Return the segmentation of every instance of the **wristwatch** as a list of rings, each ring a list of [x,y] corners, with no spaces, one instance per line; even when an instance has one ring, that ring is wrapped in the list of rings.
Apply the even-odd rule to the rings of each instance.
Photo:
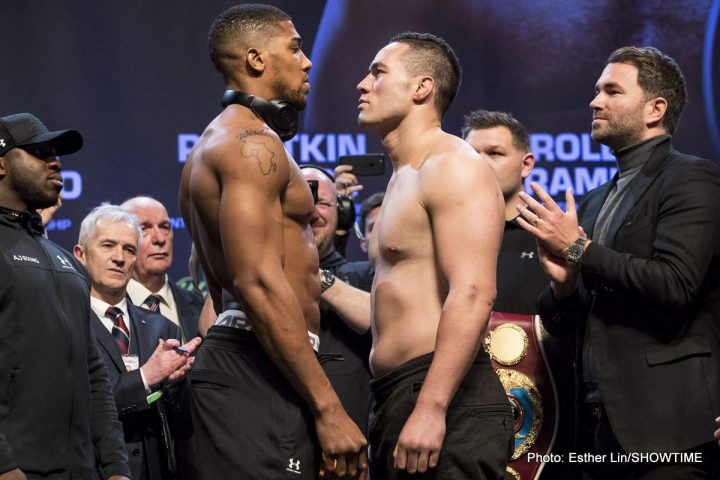
[[[333,273],[329,270],[325,269],[321,269],[320,273],[320,277],[321,293],[323,293],[332,286],[335,282],[336,278]]]
[[[566,261],[571,264],[576,265],[579,263],[584,252],[584,248],[587,241],[587,238],[583,236],[579,236],[568,248],[566,254]]]

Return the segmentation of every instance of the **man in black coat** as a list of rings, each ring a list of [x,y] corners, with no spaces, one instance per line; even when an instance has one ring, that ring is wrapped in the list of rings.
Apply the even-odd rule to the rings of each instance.
[[[171,427],[176,420],[178,390],[187,389],[185,381],[171,389],[171,384],[183,378],[193,364],[190,355],[199,344],[199,339],[193,340],[180,349],[178,328],[162,315],[138,308],[127,301],[126,287],[135,262],[140,229],[134,216],[117,206],[103,205],[93,210],[81,223],[79,243],[74,249],[75,256],[86,268],[92,281],[91,306],[94,314],[93,329],[100,353],[108,370],[118,411],[124,428],[125,440],[130,456],[130,466],[135,480],[170,480],[175,478],[176,462]]]
[[[138,196],[126,200],[121,207],[136,216],[142,232],[138,247],[137,257],[131,278],[127,286],[128,297],[133,304],[145,309],[161,314],[177,326],[178,340],[187,341],[199,335],[198,325],[204,299],[196,293],[181,288],[169,278],[167,273],[173,263],[173,243],[174,233],[167,210],[163,204],[153,198],[145,196]],[[177,452],[177,465],[178,479],[189,480],[196,478],[194,453],[192,447],[193,434],[190,393],[188,389],[176,404],[180,411],[176,419],[174,434]]]
[[[130,474],[122,434],[106,371],[92,338],[89,286],[83,267],[66,251],[43,237],[41,218],[34,210],[57,204],[62,185],[62,165],[57,156],[74,153],[82,147],[82,136],[75,130],[51,132],[34,115],[23,113],[0,118],[0,421],[0,479],[42,478],[46,479],[95,478],[126,479]]]
[[[624,47],[612,53],[596,85],[597,94],[590,105],[593,111],[592,138],[613,148],[620,172],[610,182],[589,193],[577,215],[571,190],[566,194],[567,212],[563,212],[543,190],[533,184],[540,203],[523,193],[520,225],[538,238],[542,263],[552,285],[541,297],[540,310],[545,326],[551,331],[576,327],[585,333],[578,363],[581,447],[601,460],[586,464],[585,473],[591,478],[693,478],[717,478],[720,473],[720,452],[713,440],[714,419],[720,411],[720,277],[720,170],[712,162],[676,152],[671,146],[671,138],[685,103],[685,81],[675,61],[653,47]],[[617,463],[623,454],[672,452],[667,462]]]

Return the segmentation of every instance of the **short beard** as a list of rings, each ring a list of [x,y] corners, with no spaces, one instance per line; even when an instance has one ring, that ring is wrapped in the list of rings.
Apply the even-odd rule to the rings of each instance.
[[[282,82],[278,80],[275,90],[282,93],[272,99],[276,100],[285,101],[289,103],[295,110],[300,111],[305,110],[307,102],[307,97],[301,90],[302,86],[298,89],[294,90],[290,88]],[[276,78],[280,78],[279,68],[275,67],[273,72]]]
[[[597,142],[606,145],[615,151],[634,144],[641,140],[643,127],[642,111],[640,105],[639,108],[632,112],[627,112],[614,121],[604,120],[605,123],[604,128],[592,128],[591,133],[591,138]]]
[[[304,110],[306,108],[307,100],[306,96],[302,92],[298,91],[290,91],[285,93],[281,99],[286,101],[292,105],[295,110],[300,111]]]
[[[632,145],[640,141],[640,135],[638,131],[619,128],[616,125],[603,132],[598,131],[594,129],[591,132],[591,138],[598,143],[603,144],[609,147],[614,151],[616,151],[628,146]]]
[[[19,198],[27,205],[29,210],[45,209],[53,206],[57,204],[59,192],[53,196],[49,196],[45,191],[29,189],[18,193],[20,193]]]
[[[40,209],[48,208],[57,204],[59,193],[50,194],[39,186],[37,180],[28,178],[13,168],[11,161],[8,165],[8,173],[11,173],[11,184],[16,193],[18,198],[25,204],[29,211]]]

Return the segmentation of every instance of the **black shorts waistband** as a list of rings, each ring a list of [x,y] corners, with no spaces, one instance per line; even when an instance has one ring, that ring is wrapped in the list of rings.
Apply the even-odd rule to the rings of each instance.
[[[202,345],[208,347],[218,348],[226,350],[241,352],[254,351],[259,351],[264,352],[254,332],[226,326],[212,326],[208,331]]]
[[[370,382],[371,394],[381,396],[385,393],[404,381],[409,379],[418,380],[422,380],[429,369],[434,356],[434,351],[412,359],[389,371],[378,377],[372,378]],[[481,371],[485,367],[492,368],[489,356],[483,349],[480,349],[472,363],[468,373],[473,370],[473,367],[479,367]]]
[[[217,348],[228,351],[240,352],[259,353],[267,355],[257,338],[255,332],[232,327],[215,325],[210,328],[202,344],[207,348]],[[331,361],[344,361],[344,355],[337,353],[330,353],[318,354],[316,350],[315,354],[318,360],[321,365]]]
[[[432,362],[434,352],[430,352],[410,360],[376,378],[371,379],[370,385],[372,395],[381,394],[387,390],[391,389],[405,380],[419,376],[427,372]]]

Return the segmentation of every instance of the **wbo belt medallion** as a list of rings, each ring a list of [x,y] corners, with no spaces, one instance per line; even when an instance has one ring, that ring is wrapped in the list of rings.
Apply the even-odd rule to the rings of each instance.
[[[492,312],[486,337],[483,344],[491,359],[493,366],[514,409],[514,449],[508,469],[509,477],[521,480],[533,480],[538,478],[545,464],[528,460],[527,452],[532,452],[545,455],[551,452],[557,429],[557,394],[554,382],[542,344],[540,320],[538,316]]]
[[[528,337],[522,327],[512,323],[503,323],[488,333],[484,341],[485,349],[494,361],[505,366],[514,366],[527,356],[528,348]]]

